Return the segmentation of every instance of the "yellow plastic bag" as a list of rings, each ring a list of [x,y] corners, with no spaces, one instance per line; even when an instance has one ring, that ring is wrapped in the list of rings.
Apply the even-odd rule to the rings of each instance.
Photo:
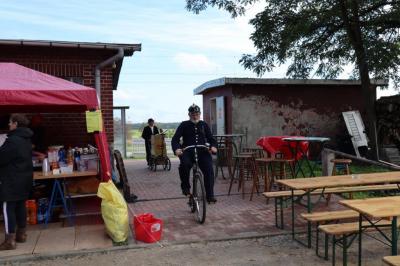
[[[111,180],[108,182],[101,182],[98,189],[97,196],[102,198],[101,209],[102,216],[105,224],[107,233],[111,237],[113,241],[117,243],[126,242],[128,237],[129,230],[128,219],[128,212],[127,205],[123,197],[114,184]]]

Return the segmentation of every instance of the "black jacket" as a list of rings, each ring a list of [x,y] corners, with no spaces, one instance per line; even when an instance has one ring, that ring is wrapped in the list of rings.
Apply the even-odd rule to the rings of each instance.
[[[188,120],[182,122],[178,127],[171,141],[172,148],[174,152],[179,148],[183,148],[187,146],[198,144],[199,145],[204,145],[207,143],[209,143],[211,147],[217,147],[217,143],[213,136],[207,123],[201,120],[196,124]],[[181,146],[180,141],[181,136],[183,141]]]
[[[159,132],[159,131],[157,127],[155,126],[153,126],[153,132],[154,130],[153,134],[152,133],[150,126],[145,126],[147,127],[144,127],[142,134],[142,138],[146,140],[146,141],[150,141],[151,137],[151,135],[155,135],[160,133]]]
[[[33,175],[32,156],[32,149],[31,138],[33,133],[29,128],[19,127],[9,133],[8,137],[2,146],[0,146],[0,201],[16,201],[28,199],[32,186]]]

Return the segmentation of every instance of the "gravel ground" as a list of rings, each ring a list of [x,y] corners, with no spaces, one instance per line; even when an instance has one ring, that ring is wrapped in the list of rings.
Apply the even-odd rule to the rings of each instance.
[[[289,235],[282,235],[264,238],[225,241],[202,243],[184,244],[161,247],[152,245],[148,248],[132,249],[65,257],[59,257],[48,259],[23,262],[17,262],[7,263],[10,265],[29,265],[52,266],[81,265],[94,265],[98,266],[121,265],[227,265],[283,265],[287,266],[296,265],[332,265],[332,260],[325,261],[315,255],[315,249],[308,249],[293,241]],[[365,236],[364,241],[363,265],[382,265],[381,257],[388,254],[390,249],[366,237]],[[349,265],[355,265],[357,256],[357,241],[355,241],[349,253]],[[337,248],[337,265],[341,265],[341,249]]]

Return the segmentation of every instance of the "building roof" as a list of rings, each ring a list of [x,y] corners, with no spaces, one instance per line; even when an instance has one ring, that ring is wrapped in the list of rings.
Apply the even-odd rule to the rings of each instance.
[[[112,43],[90,42],[81,42],[65,41],[43,40],[36,40],[14,39],[0,39],[0,45],[11,45],[28,46],[47,47],[45,46],[52,47],[77,48],[90,49],[109,49],[114,50],[119,48],[123,48],[126,56],[132,56],[135,51],[141,51],[141,44],[128,44]]]
[[[208,91],[215,88],[224,86],[230,84],[253,85],[300,85],[321,85],[338,86],[342,86],[361,85],[361,80],[356,80],[334,79],[336,80],[328,79],[274,79],[252,78],[232,78],[224,77],[217,79],[208,81],[204,83],[198,87],[194,89],[194,95],[198,95],[203,94]],[[371,83],[377,86],[388,86],[388,80],[371,80]]]
[[[63,48],[80,49],[86,49],[109,50],[116,50],[123,47],[124,52],[124,56],[132,56],[135,51],[141,51],[141,44],[129,44],[113,43],[91,42],[81,42],[65,41],[43,40],[36,40],[14,39],[0,39],[0,46],[18,46],[47,47]],[[113,69],[114,76],[113,81],[113,89],[116,90],[117,88],[120,72],[122,67],[122,63],[123,59],[116,61],[116,68]]]

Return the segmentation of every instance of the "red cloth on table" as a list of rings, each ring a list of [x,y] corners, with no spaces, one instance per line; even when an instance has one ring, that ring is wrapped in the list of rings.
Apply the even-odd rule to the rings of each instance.
[[[267,151],[271,158],[275,158],[275,153],[283,153],[285,159],[293,159],[293,154],[291,149],[295,150],[296,146],[296,142],[291,142],[282,140],[285,138],[294,137],[298,136],[264,136],[257,140],[256,144],[261,147],[266,151]],[[309,143],[306,141],[301,141],[299,145],[299,150],[297,151],[296,158],[298,161],[302,156],[302,151],[308,151],[308,147]]]

